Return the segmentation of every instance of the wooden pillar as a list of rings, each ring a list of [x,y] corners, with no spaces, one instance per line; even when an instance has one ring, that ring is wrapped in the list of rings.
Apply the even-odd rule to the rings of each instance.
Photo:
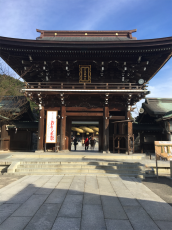
[[[66,149],[71,150],[71,119],[68,118],[70,117],[67,117],[66,122],[66,136],[68,141],[66,143]]]
[[[109,107],[107,106],[105,106],[103,112],[103,142],[104,146],[103,147],[103,152],[104,150],[107,154],[109,151]]]
[[[144,132],[140,132],[140,148],[142,154],[144,150]]]
[[[101,120],[103,119],[99,120],[99,151],[103,151],[103,120]]]
[[[45,111],[43,105],[42,108],[39,112],[39,117],[38,132],[38,138],[37,145],[37,149],[38,151],[42,150],[40,151],[44,150],[44,146],[43,148],[44,142],[44,113]]]
[[[128,112],[128,104],[127,107],[125,111],[125,119],[127,120],[131,120],[131,114],[129,110]]]
[[[66,108],[63,104],[63,106],[61,106],[61,122],[60,127],[61,125],[60,130],[60,150],[65,150],[65,141],[66,127]]]
[[[128,131],[128,154],[130,154],[134,153],[134,141],[133,130],[133,126],[132,122],[128,122],[127,133]]]
[[[0,145],[1,148],[0,149],[5,150],[5,151],[10,150],[10,136],[7,130],[6,129],[6,125],[5,124],[1,126],[1,147]]]

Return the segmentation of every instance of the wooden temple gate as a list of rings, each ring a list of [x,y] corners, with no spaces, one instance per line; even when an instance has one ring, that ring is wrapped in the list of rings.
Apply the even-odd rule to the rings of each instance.
[[[136,40],[131,34],[137,30],[115,31],[55,31],[37,30],[41,35],[35,40],[27,40],[0,37],[0,56],[26,81],[26,87],[23,89],[24,95],[34,102],[39,105],[40,114],[39,118],[38,141],[38,150],[44,150],[45,134],[45,127],[46,111],[58,111],[58,134],[60,138],[58,141],[61,150],[70,150],[70,139],[71,121],[75,120],[84,121],[99,121],[99,151],[112,152],[126,152],[130,153],[134,152],[133,144],[134,140],[132,129],[132,124],[130,114],[133,105],[143,98],[149,93],[146,88],[146,84],[163,66],[170,58],[172,54],[172,37],[166,38],[142,40]],[[121,131],[121,120],[126,129],[125,132]],[[124,139],[125,144],[120,145],[120,140]],[[115,129],[117,125],[119,132]],[[116,147],[115,142],[118,142]]]

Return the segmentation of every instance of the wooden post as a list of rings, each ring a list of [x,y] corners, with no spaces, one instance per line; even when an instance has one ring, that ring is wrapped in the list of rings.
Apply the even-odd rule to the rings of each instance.
[[[66,122],[66,136],[68,141],[67,141],[66,145],[66,149],[71,150],[71,119],[68,118],[70,117],[67,117]]]
[[[61,125],[60,130],[60,150],[65,150],[65,140],[66,126],[66,108],[63,104],[63,106],[61,106],[61,122],[60,127]]]
[[[107,154],[109,151],[109,107],[107,106],[104,107],[103,120],[103,145],[104,143],[103,148],[103,152],[104,150]]]
[[[129,110],[128,112],[128,105],[127,108],[125,110],[125,119],[127,120],[131,120],[131,114]]]
[[[128,131],[127,129],[128,135],[128,154],[131,154],[131,150],[133,154],[134,150],[134,144],[133,130],[133,126],[132,122],[128,122],[128,128],[127,126]],[[130,147],[130,141],[132,141],[133,141],[133,146]],[[131,138],[133,137],[133,139],[131,140],[129,139]]]
[[[10,150],[10,136],[7,130],[6,129],[6,125],[5,124],[1,126],[1,148],[0,149],[5,150],[5,151]]]
[[[103,121],[101,118],[99,121],[99,151],[103,151]]]
[[[142,154],[144,150],[143,146],[144,148],[144,132],[140,132],[140,149]]]
[[[43,149],[44,135],[44,108],[42,105],[42,108],[39,112],[39,117],[38,132],[38,137],[37,146],[37,150],[40,151],[41,149],[41,152],[44,148]]]

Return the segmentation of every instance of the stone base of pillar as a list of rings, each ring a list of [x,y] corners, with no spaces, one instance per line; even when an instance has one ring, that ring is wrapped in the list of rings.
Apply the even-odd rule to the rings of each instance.
[[[103,151],[103,154],[110,154],[110,151]]]
[[[35,153],[42,153],[40,152],[44,153],[44,150],[35,150]]]

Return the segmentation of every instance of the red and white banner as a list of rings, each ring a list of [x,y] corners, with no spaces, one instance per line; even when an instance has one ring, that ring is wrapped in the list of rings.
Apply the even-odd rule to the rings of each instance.
[[[46,126],[46,143],[56,143],[57,141],[57,111],[47,111]]]

